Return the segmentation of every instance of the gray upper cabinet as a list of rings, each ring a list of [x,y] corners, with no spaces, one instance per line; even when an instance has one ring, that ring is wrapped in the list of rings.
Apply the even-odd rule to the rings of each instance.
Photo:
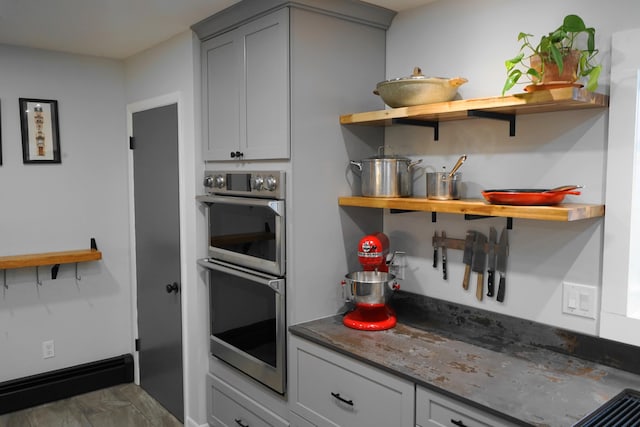
[[[289,8],[283,8],[202,42],[203,108],[204,112],[203,135],[204,160],[243,160],[288,159],[290,154],[289,113]]]

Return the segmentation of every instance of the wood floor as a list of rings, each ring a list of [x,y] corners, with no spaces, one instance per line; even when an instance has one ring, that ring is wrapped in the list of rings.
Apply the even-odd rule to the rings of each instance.
[[[183,427],[181,423],[137,385],[130,383],[116,386],[84,394],[11,413],[0,415],[0,427]]]

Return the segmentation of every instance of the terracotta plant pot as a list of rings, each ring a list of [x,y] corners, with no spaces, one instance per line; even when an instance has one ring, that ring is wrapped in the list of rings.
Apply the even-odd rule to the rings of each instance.
[[[534,55],[530,57],[530,66],[542,75],[542,82],[537,81],[534,77],[532,81],[537,84],[571,83],[572,83],[578,80],[577,70],[580,57],[580,52],[577,50],[571,50],[564,58],[562,73],[559,73],[558,66],[551,58],[545,57],[544,60],[544,70],[542,66],[542,57],[538,55]]]

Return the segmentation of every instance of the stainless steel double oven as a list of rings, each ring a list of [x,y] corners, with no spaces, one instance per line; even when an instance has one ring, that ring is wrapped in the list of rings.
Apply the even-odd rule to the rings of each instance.
[[[209,273],[210,317],[210,353],[281,394],[285,393],[286,375],[286,363],[285,200],[285,173],[281,171],[254,171],[250,172],[206,171],[204,181],[205,194],[196,198],[205,206],[208,220],[208,257],[197,262]]]

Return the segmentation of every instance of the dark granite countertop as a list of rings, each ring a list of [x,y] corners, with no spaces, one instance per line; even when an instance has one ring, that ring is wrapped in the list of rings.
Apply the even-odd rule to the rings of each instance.
[[[342,325],[342,316],[337,315],[292,326],[288,329],[293,334],[468,404],[517,424],[540,426],[571,426],[626,388],[640,390],[640,376],[638,364],[640,348],[578,334],[528,321],[403,292],[399,297],[394,297],[394,307],[398,315],[398,323],[394,329],[376,332],[353,330]]]

